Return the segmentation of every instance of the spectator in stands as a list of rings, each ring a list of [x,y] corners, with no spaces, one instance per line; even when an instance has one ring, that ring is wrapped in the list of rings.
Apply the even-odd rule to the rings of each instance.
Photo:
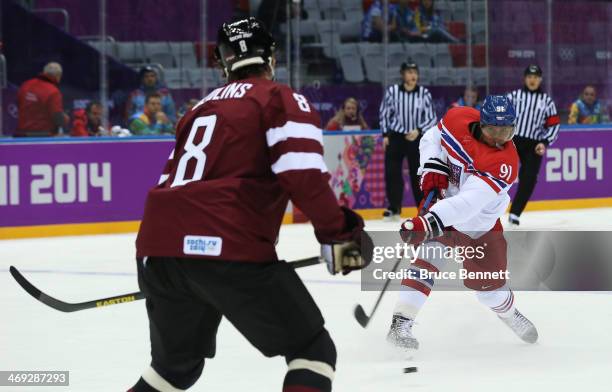
[[[129,130],[135,135],[150,135],[173,134],[173,126],[167,116],[162,109],[162,95],[155,92],[147,95],[145,99],[145,104],[142,112],[134,114],[130,119]]]
[[[102,122],[103,108],[100,102],[94,100],[89,102],[85,108],[77,109],[73,111],[73,117],[71,135],[75,137],[98,136],[109,135],[109,132],[104,129]]]
[[[200,100],[194,99],[190,99],[181,106],[178,111],[178,117],[179,119],[194,107],[199,101]]]
[[[365,130],[369,129],[368,125],[360,111],[359,103],[355,98],[349,97],[344,102],[341,109],[337,111],[334,117],[330,119],[325,128],[327,130],[337,131],[346,130]]]
[[[434,4],[434,0],[420,0],[420,4],[414,13],[413,18],[413,25],[408,29],[412,32],[404,37],[410,41],[422,41],[438,43],[445,42],[456,43],[460,41],[446,30],[443,19],[435,9]]]
[[[127,104],[127,113],[128,119],[132,118],[134,114],[142,112],[144,110],[145,102],[145,97],[150,94],[155,93],[159,94],[161,98],[161,108],[172,125],[176,122],[176,110],[174,101],[169,90],[159,82],[157,72],[150,66],[145,66],[140,70],[139,74],[141,85],[139,88],[131,92]]]
[[[451,107],[455,107],[466,106],[472,107],[480,111],[481,105],[479,99],[478,88],[471,86],[466,86],[463,96],[456,101],[451,104]]]
[[[595,86],[587,85],[584,89],[579,99],[574,102],[571,106],[568,121],[569,124],[598,124],[607,121],[607,116],[599,101],[596,99],[596,91]]]
[[[385,25],[383,11],[383,6],[381,0],[375,0],[371,5],[364,17],[362,24],[362,38],[364,41],[375,42],[382,42],[383,38]],[[387,25],[387,28],[389,32],[389,41],[397,40],[397,19],[396,6],[389,3],[389,8],[388,12],[389,16],[389,21]]]
[[[19,137],[45,137],[63,134],[63,129],[67,124],[69,120],[68,116],[63,112],[63,97],[58,87],[62,76],[62,69],[61,65],[55,62],[49,62],[44,68],[42,73],[34,78],[23,83],[17,93],[18,109],[18,125],[17,130],[14,136]]]
[[[398,35],[400,40],[403,41],[415,42],[422,41],[421,32],[416,27],[414,17],[415,12],[410,0],[399,0],[395,13],[397,24]]]

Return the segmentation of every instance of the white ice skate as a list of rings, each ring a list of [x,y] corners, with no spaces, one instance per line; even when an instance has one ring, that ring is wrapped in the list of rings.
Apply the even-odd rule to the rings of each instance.
[[[509,317],[502,317],[498,316],[506,325],[514,331],[516,335],[526,342],[532,344],[536,342],[538,338],[538,334],[537,330],[532,322],[530,321],[515,308],[513,315]]]
[[[387,336],[387,341],[397,347],[402,349],[411,350],[417,350],[419,347],[419,343],[412,333],[412,327],[414,323],[412,319],[404,317],[398,314],[394,314],[393,317],[391,326]]]

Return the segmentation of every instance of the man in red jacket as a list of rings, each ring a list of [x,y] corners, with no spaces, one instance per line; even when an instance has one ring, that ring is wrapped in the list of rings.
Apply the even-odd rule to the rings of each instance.
[[[62,76],[62,68],[60,64],[53,62],[49,62],[44,68],[42,73],[34,78],[23,83],[18,92],[18,107],[19,111],[18,122],[18,128],[14,136],[25,137],[35,137],[54,136],[58,134],[58,130],[62,128],[66,125],[68,118],[63,111],[63,98],[58,86]]]

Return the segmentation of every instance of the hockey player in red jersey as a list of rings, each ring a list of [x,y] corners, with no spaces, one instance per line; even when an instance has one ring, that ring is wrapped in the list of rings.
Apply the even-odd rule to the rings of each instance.
[[[318,307],[291,266],[276,259],[275,242],[287,204],[290,199],[311,221],[330,273],[347,272],[365,267],[360,246],[364,220],[351,210],[340,207],[328,183],[328,174],[323,159],[322,135],[319,116],[304,96],[272,81],[274,72],[274,40],[257,20],[250,18],[224,25],[220,28],[216,55],[230,83],[213,91],[184,115],[177,126],[176,144],[158,186],[149,192],[136,246],[139,285],[145,294],[150,327],[152,362],[130,392],[184,391],[196,382],[204,369],[204,358],[214,357],[217,328],[223,315],[265,356],[285,356],[288,366],[283,385],[283,392],[330,392],[335,369],[336,352]]]
[[[420,142],[421,166],[421,186],[424,194],[435,191],[440,197],[424,216],[415,217],[404,222],[401,227],[400,233],[404,241],[431,249],[438,247],[480,247],[487,250],[463,261],[463,268],[469,272],[488,272],[505,271],[507,264],[506,252],[507,247],[499,217],[504,214],[510,201],[508,191],[515,180],[518,172],[518,155],[512,140],[514,130],[515,112],[511,102],[505,96],[487,96],[480,111],[467,107],[451,108],[437,126],[427,131]],[[418,254],[431,256],[416,259],[412,266],[410,278],[403,280],[387,340],[395,345],[407,349],[418,349],[418,342],[411,332],[416,315],[425,302],[434,285],[433,274],[421,273],[422,269],[430,273],[438,272],[446,260],[439,255],[443,252],[425,251]],[[504,273],[492,279],[466,278],[462,283],[467,287],[476,291],[476,296],[481,303],[490,308],[525,342],[534,343],[538,336],[535,326],[517,310],[514,304],[514,295],[507,285]]]

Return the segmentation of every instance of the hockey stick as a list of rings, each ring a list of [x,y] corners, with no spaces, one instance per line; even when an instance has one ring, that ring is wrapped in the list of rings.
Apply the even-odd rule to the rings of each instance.
[[[145,298],[145,294],[139,291],[126,294],[113,296],[79,303],[70,303],[59,300],[44,293],[27,280],[14,266],[10,266],[10,273],[20,286],[33,297],[44,304],[59,311],[66,312],[73,312],[87,309],[103,307],[140,300]],[[299,268],[319,264],[322,260],[317,256],[298,260],[287,263],[294,268]]]
[[[369,316],[365,312],[365,311],[361,305],[356,305],[354,309],[354,316],[359,324],[365,329],[369,323],[371,319],[374,315],[392,279],[388,278],[385,282],[381,291]],[[429,193],[424,203],[419,215],[424,215],[426,212],[432,200],[436,194],[435,190]],[[398,258],[393,267],[392,272],[396,271],[400,263],[403,259],[403,256]]]

